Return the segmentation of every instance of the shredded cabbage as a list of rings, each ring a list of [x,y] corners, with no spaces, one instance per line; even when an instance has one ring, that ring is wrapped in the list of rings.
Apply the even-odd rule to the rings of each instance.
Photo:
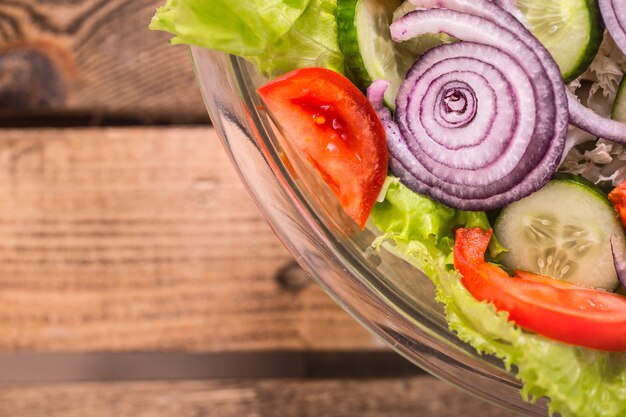
[[[580,78],[592,82],[588,102],[588,106],[593,106],[594,102],[598,99],[597,94],[599,92],[604,102],[612,103],[615,99],[619,84],[626,70],[626,58],[617,47],[608,33],[605,36],[598,53],[586,72],[582,74]]]
[[[566,142],[564,157],[559,170],[580,175],[599,185],[607,185],[616,186],[626,179],[626,146],[600,139],[593,143],[597,138],[571,126]],[[608,117],[611,112],[612,104],[615,100],[620,83],[626,71],[626,57],[621,53],[607,32],[601,45],[600,50],[586,72],[568,85],[570,91],[577,94],[581,102],[603,116]],[[588,142],[591,148],[580,150],[578,145]]]

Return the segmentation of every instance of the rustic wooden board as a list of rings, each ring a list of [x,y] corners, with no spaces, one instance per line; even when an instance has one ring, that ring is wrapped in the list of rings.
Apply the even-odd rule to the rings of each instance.
[[[171,350],[201,351],[275,349],[373,349],[381,346],[313,284],[297,290],[284,288],[276,277],[293,262],[252,204],[211,128],[0,130],[0,350],[84,351]]]
[[[166,416],[189,417],[320,417],[380,417],[384,416],[405,417],[507,417],[512,415],[496,407],[473,398],[442,382],[429,377],[416,377],[407,379],[326,381],[276,380],[233,382],[163,382],[105,383],[62,385],[20,386],[0,388],[0,415],[15,417],[76,417],[80,416],[101,417],[145,417]]]
[[[148,30],[147,26],[157,6],[163,4],[165,0],[57,0],[53,1],[27,0],[2,0],[0,4],[0,76],[0,112],[20,111],[20,117],[27,111],[46,109],[104,114],[118,114],[140,118],[167,117],[178,120],[207,119],[195,81],[188,50],[185,46],[168,46],[168,34]]]

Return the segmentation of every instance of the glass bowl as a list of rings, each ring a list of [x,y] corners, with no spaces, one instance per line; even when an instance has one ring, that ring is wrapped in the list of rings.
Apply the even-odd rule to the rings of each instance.
[[[428,278],[418,270],[388,252],[372,250],[371,244],[376,236],[373,229],[360,230],[345,215],[328,189],[318,176],[284,138],[279,127],[264,110],[255,89],[266,82],[245,60],[193,46],[191,50],[200,89],[211,119],[236,169],[258,207],[277,235],[299,263],[333,299],[365,327],[396,351],[421,368],[467,392],[517,413],[529,416],[547,416],[545,403],[530,404],[523,401],[519,391],[521,387],[497,359],[479,355],[468,345],[462,342],[448,329],[442,307],[434,301],[434,287]]]

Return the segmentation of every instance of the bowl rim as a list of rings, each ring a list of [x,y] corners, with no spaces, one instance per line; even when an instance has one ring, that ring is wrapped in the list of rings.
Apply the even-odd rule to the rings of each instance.
[[[227,153],[253,200],[279,238],[300,264],[315,280],[329,296],[364,327],[405,358],[434,375],[473,395],[517,413],[530,416],[546,416],[547,412],[545,401],[533,404],[523,401],[519,391],[523,385],[507,372],[499,360],[478,355],[474,349],[462,342],[450,330],[443,336],[431,328],[432,319],[411,307],[406,301],[384,287],[372,285],[380,281],[364,263],[365,259],[346,249],[327,226],[320,220],[310,202],[298,187],[288,167],[275,148],[276,141],[253,85],[248,64],[240,58],[193,46],[190,48],[197,80],[209,115]],[[280,223],[269,211],[265,198],[258,187],[252,185],[251,173],[244,170],[242,160],[252,158],[264,175],[255,175],[255,182],[261,177],[280,197],[282,206],[289,215],[291,224]],[[245,114],[237,129],[227,128],[226,123],[233,114]],[[234,146],[237,141],[250,143],[252,152],[242,152]],[[320,251],[313,256],[306,252],[316,249]],[[298,230],[306,224],[306,230]]]

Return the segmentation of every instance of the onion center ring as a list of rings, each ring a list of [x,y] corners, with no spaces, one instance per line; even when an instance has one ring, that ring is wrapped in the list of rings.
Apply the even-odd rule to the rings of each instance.
[[[463,82],[454,81],[446,84],[439,93],[436,100],[439,104],[439,112],[434,112],[433,117],[441,126],[453,128],[457,128],[465,126],[473,120],[476,114],[477,108],[477,99],[475,94],[471,87]]]
[[[406,15],[391,25],[392,38],[399,42],[427,33],[443,32],[462,41],[431,49],[417,59],[398,91],[394,117],[381,102],[387,84],[382,81],[374,82],[368,91],[368,96],[386,128],[391,159],[390,166],[395,175],[410,188],[455,208],[467,210],[488,210],[503,206],[526,196],[545,185],[555,170],[562,154],[568,123],[567,98],[558,67],[543,46],[513,16],[491,2],[484,0],[411,0],[419,9]]]

